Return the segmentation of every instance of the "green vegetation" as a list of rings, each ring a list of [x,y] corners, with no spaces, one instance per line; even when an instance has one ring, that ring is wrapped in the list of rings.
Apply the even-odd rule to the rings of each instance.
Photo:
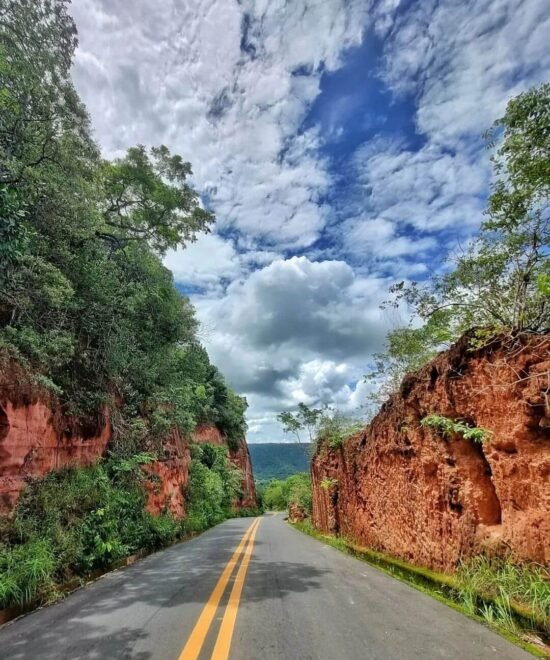
[[[340,447],[346,439],[361,430],[366,423],[360,419],[344,415],[337,410],[327,406],[321,409],[312,409],[302,402],[298,406],[296,413],[285,411],[277,416],[283,427],[283,432],[293,434],[301,445],[301,433],[306,431],[309,439],[308,447],[313,454],[321,445],[327,445],[333,448]]]
[[[423,418],[420,422],[422,426],[434,429],[438,432],[446,439],[455,434],[460,434],[466,439],[481,443],[486,441],[490,437],[490,432],[486,429],[479,427],[472,427],[459,420],[453,420],[449,418],[435,414],[431,414]]]
[[[94,430],[100,411],[108,408],[114,431],[108,459],[88,468],[53,473],[26,488],[12,521],[0,521],[0,603],[7,605],[47,599],[67,580],[107,566],[139,550],[159,548],[188,532],[202,529],[226,517],[239,487],[239,474],[230,468],[224,448],[194,448],[188,496],[190,516],[186,524],[176,521],[167,513],[155,518],[146,512],[144,479],[153,479],[141,467],[156,458],[169,431],[175,427],[187,438],[199,423],[214,424],[224,433],[231,448],[244,436],[246,401],[232,392],[198,340],[195,313],[188,300],[180,295],[161,259],[169,248],[183,247],[208,229],[214,217],[202,208],[197,193],[188,183],[192,166],[163,146],[147,149],[139,144],[114,161],[104,160],[92,138],[89,119],[69,77],[78,37],[65,0],[8,0],[0,9],[0,359],[3,365],[16,361],[33,382],[50,391],[54,406]]]
[[[365,562],[459,610],[463,613],[483,621],[537,656],[546,657],[550,635],[550,576],[548,569],[535,565],[516,566],[506,560],[476,558],[460,566],[456,574],[448,575],[413,565],[380,552],[360,547],[345,539],[324,534],[314,529],[309,520],[292,524],[299,530]]]
[[[472,613],[480,613],[489,621],[508,628],[512,632],[519,630],[521,623],[517,617],[530,620],[530,627],[550,633],[550,569],[533,564],[517,565],[507,560],[478,556],[460,565],[456,577],[456,587],[460,594],[461,604]]]
[[[302,434],[307,434],[307,444],[309,448],[313,447],[314,439],[317,425],[319,420],[323,414],[323,410],[311,408],[302,402],[300,402],[296,412],[284,411],[277,415],[277,420],[281,423],[284,433],[292,435],[295,439],[304,449],[305,456],[307,453],[307,449],[302,438]]]
[[[241,493],[242,472],[228,461],[228,450],[224,447],[205,444],[192,446],[192,459],[189,471],[189,480],[187,490],[187,514],[186,525],[190,531],[201,531],[224,520],[231,515],[231,504]]]
[[[300,472],[306,472],[309,468],[309,444],[304,443],[301,447],[296,443],[253,443],[249,445],[249,449],[256,481],[260,483],[264,483],[272,479],[286,479],[287,477]]]
[[[316,435],[316,442],[318,447],[325,444],[332,448],[339,448],[345,441],[345,440],[358,432],[365,426],[365,422],[352,417],[343,415],[336,411],[329,410],[320,417]]]
[[[550,84],[544,84],[520,95],[510,101],[504,114],[487,134],[494,172],[494,180],[485,219],[478,237],[467,249],[452,257],[448,266],[426,283],[398,283],[391,290],[393,297],[386,305],[397,307],[403,302],[414,314],[408,327],[396,329],[389,333],[385,352],[376,356],[374,368],[368,376],[380,385],[376,398],[379,403],[397,390],[405,373],[415,370],[464,333],[476,329],[475,345],[481,345],[497,333],[542,332],[550,329],[550,258],[550,224],[548,216],[550,185]]]
[[[139,454],[127,459],[106,459],[91,467],[52,472],[42,479],[34,481],[25,490],[16,508],[13,520],[4,520],[0,544],[0,607],[50,601],[57,597],[59,587],[75,579],[84,578],[94,571],[109,568],[118,561],[136,553],[159,549],[189,534],[202,531],[232,515],[231,502],[240,495],[241,472],[228,461],[228,448],[206,444],[193,446],[188,485],[186,494],[188,513],[186,520],[177,520],[167,511],[158,516],[151,515],[145,509],[146,496],[145,481],[155,481],[155,477],[142,468],[154,460],[150,454]],[[247,516],[258,513],[246,511]]]
[[[148,457],[142,456],[130,460],[106,460],[88,468],[57,471],[31,483],[25,490],[17,506],[13,520],[5,521],[0,548],[0,606],[18,605],[55,599],[57,587],[77,577],[82,577],[97,569],[108,567],[118,560],[144,549],[151,550],[162,547],[184,533],[182,523],[175,520],[167,513],[155,518],[145,511],[146,494],[143,481],[148,477],[139,464],[149,462]]]
[[[267,484],[260,487],[260,494],[264,508],[268,510],[280,511],[288,509],[291,504],[295,504],[301,507],[309,514],[311,513],[312,499],[311,483],[309,475],[305,473],[292,475],[285,480],[272,480]]]

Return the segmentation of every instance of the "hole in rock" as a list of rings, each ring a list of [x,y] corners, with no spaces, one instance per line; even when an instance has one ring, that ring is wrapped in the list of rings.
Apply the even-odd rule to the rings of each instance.
[[[0,441],[2,441],[8,434],[10,426],[7,414],[2,406],[0,406]]]
[[[475,488],[481,490],[481,496],[478,501],[480,502],[479,512],[479,521],[484,524],[489,525],[494,525],[501,524],[502,520],[502,516],[501,507],[492,478],[492,469],[484,453],[482,443],[471,442],[472,451],[476,455],[480,469],[478,475],[472,475],[472,481]]]

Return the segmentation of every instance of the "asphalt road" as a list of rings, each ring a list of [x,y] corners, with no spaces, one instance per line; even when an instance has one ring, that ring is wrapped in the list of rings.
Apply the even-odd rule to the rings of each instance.
[[[94,658],[99,660],[119,658],[184,660],[229,657],[233,660],[304,660],[308,659],[353,660],[440,660],[522,660],[533,657],[482,626],[439,602],[338,551],[289,527],[280,514],[261,517],[253,542],[253,519],[231,519],[197,538],[162,551],[124,569],[109,574],[57,604],[28,615],[0,629],[0,656],[1,660]]]

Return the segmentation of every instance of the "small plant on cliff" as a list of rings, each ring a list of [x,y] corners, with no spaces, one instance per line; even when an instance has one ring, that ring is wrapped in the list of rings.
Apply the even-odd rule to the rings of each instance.
[[[420,423],[423,427],[431,428],[439,432],[444,438],[448,438],[455,434],[460,434],[466,439],[481,443],[486,441],[490,436],[490,431],[480,427],[472,427],[459,420],[453,420],[447,417],[435,414],[430,414],[422,419]]]
[[[316,438],[317,445],[327,444],[331,448],[335,449],[343,445],[344,441],[361,430],[364,426],[364,422],[356,418],[344,415],[337,411],[327,408],[323,413],[319,420]]]

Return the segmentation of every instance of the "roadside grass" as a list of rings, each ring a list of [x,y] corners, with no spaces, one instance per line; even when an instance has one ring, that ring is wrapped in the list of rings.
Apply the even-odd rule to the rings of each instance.
[[[536,656],[550,658],[550,570],[540,566],[517,566],[508,562],[479,556],[461,565],[455,574],[449,575],[413,565],[380,552],[361,547],[343,538],[324,534],[313,528],[310,521],[290,523],[297,529],[343,552],[366,562],[444,603],[470,617],[485,623],[497,632]]]

